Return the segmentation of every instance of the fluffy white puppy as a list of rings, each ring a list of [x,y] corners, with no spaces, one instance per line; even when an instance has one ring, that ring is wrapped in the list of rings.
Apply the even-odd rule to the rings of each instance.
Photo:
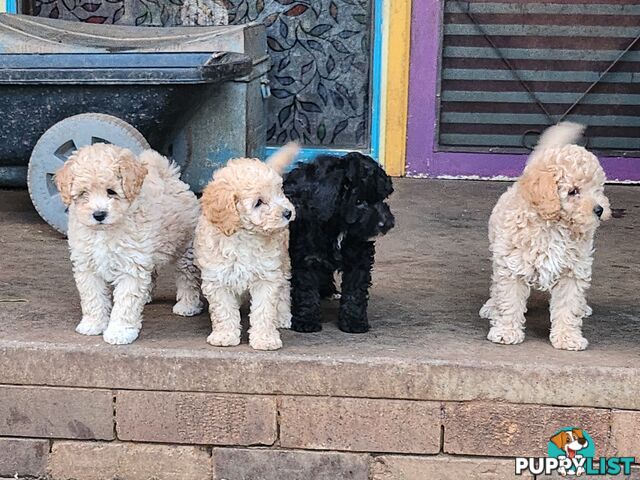
[[[501,197],[494,208],[489,221],[489,238],[493,261],[493,271],[490,298],[480,311],[481,317],[490,319],[491,327],[487,338],[496,343],[515,344],[523,342],[526,306],[531,287],[551,292],[550,307],[551,326],[550,341],[555,348],[570,350],[584,350],[588,344],[581,331],[583,317],[592,314],[584,296],[590,285],[594,248],[593,243],[595,231],[601,221],[611,217],[609,202],[604,193],[605,174],[596,156],[575,143],[585,128],[581,125],[565,122],[545,130],[522,175]]]
[[[215,173],[213,178],[202,194],[202,212],[196,230],[194,245],[195,261],[202,273],[202,290],[209,303],[212,331],[207,341],[214,346],[233,346],[240,344],[241,332],[240,306],[246,294],[251,296],[249,343],[254,349],[271,350],[280,348],[282,344],[278,327],[290,327],[290,263],[288,250],[289,238],[288,224],[295,219],[294,207],[284,194],[281,173],[297,154],[298,146],[293,144],[284,147],[265,163],[257,159],[242,158],[230,160],[226,166]]]
[[[198,201],[187,185],[179,179],[179,168],[158,153],[150,150],[144,152],[137,158],[130,150],[107,144],[96,144],[78,149],[55,175],[55,181],[63,201],[69,208],[68,238],[75,279],[81,300],[82,319],[75,330],[88,336],[102,334],[105,341],[112,344],[129,344],[137,338],[142,325],[142,313],[144,305],[151,300],[155,274],[160,265],[174,261],[177,268],[177,302],[172,309],[175,314],[189,316],[199,314],[203,307],[200,298],[198,272],[192,261],[192,240],[199,212]]]

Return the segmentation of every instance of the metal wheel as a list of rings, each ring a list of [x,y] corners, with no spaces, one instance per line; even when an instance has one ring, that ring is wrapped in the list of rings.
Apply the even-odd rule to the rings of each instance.
[[[53,181],[54,174],[74,151],[84,146],[99,143],[109,143],[127,148],[138,154],[151,147],[139,131],[126,122],[114,116],[96,113],[86,113],[69,117],[55,124],[42,135],[34,147],[29,161],[27,182],[30,195],[36,210],[46,222],[61,233],[66,234],[67,228],[67,217],[66,208]]]

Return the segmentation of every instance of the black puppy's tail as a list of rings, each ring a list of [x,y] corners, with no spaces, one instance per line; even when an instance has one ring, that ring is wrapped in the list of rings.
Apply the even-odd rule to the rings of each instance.
[[[267,164],[279,173],[282,174],[285,170],[296,158],[300,150],[300,145],[296,142],[290,142],[279,149],[267,159]]]

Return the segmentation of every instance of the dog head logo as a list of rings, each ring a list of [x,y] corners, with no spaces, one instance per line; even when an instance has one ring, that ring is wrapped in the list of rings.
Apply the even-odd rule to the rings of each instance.
[[[574,458],[577,452],[589,446],[589,441],[585,438],[583,429],[572,429],[565,431],[561,431],[554,435],[550,440],[554,445],[565,452],[568,458]]]
[[[595,447],[593,441],[589,435],[585,430],[579,428],[569,427],[561,430],[551,437],[548,444],[548,451],[549,457],[554,457],[561,460],[561,467],[558,473],[565,474],[579,474],[584,472],[582,459],[595,456]]]

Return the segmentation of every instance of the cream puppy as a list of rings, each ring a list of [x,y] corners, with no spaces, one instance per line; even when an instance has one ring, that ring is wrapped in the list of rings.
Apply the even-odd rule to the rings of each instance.
[[[251,300],[249,342],[254,349],[271,350],[282,347],[278,327],[289,327],[291,322],[289,285],[290,265],[288,250],[289,236],[288,224],[295,219],[294,207],[284,195],[281,173],[297,154],[298,146],[290,143],[264,163],[257,159],[242,158],[230,160],[226,166],[215,173],[213,178],[202,194],[202,212],[196,230],[194,245],[195,262],[202,272],[202,290],[209,303],[212,331],[207,340],[213,346],[233,346],[240,344],[241,330],[240,306],[244,297],[249,293]]]
[[[488,339],[496,343],[515,344],[523,342],[527,299],[531,288],[550,292],[551,342],[555,348],[570,350],[584,350],[588,344],[581,331],[583,317],[591,315],[591,310],[586,301],[586,291],[590,287],[594,245],[594,234],[601,221],[610,217],[611,211],[608,200],[604,193],[605,174],[596,156],[575,143],[580,137],[584,129],[582,125],[564,122],[546,130],[528,161],[522,177],[502,195],[494,208],[489,221],[489,238],[493,261],[493,272],[490,298],[480,310],[480,316],[489,319],[491,324]]]
[[[69,208],[68,238],[74,274],[81,301],[82,319],[75,331],[89,336],[102,334],[105,341],[112,344],[129,344],[137,338],[142,325],[142,313],[144,305],[151,300],[155,273],[159,267],[169,262],[176,262],[177,302],[172,309],[175,314],[189,316],[199,314],[203,308],[199,292],[199,274],[192,261],[192,240],[199,212],[198,201],[187,185],[179,179],[179,168],[154,151],[145,151],[137,158],[130,150],[107,144],[95,144],[78,149],[55,175],[55,181],[63,201]]]

